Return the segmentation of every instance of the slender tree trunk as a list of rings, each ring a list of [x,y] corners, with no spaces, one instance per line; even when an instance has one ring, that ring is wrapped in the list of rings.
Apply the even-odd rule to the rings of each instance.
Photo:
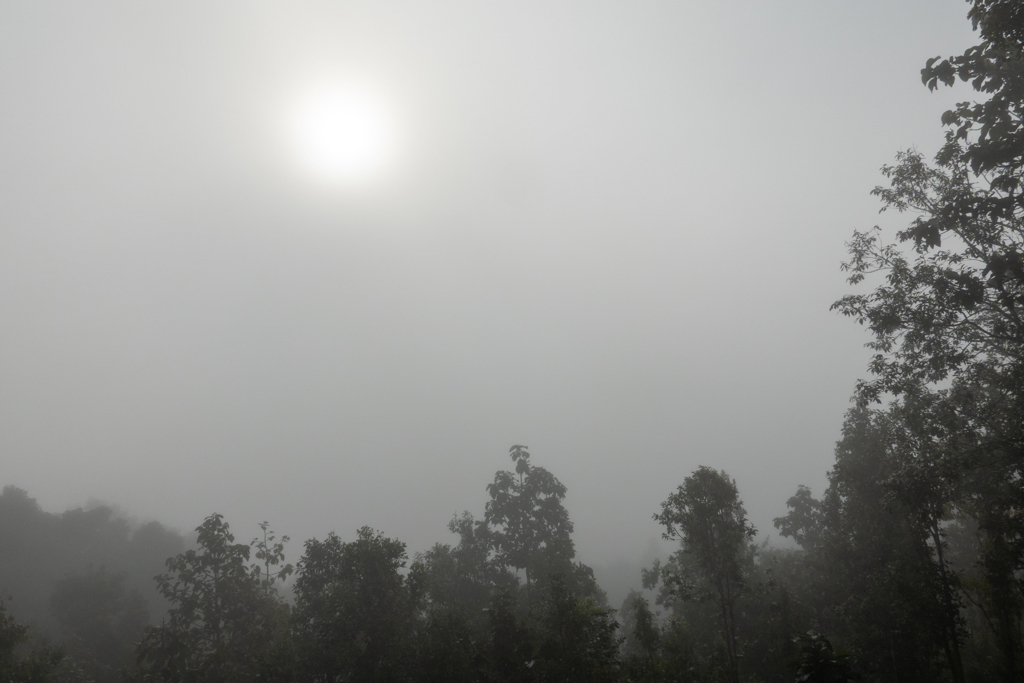
[[[1016,660],[1017,636],[1012,610],[1004,605],[997,607],[997,619],[1000,630],[999,638],[1000,648],[1004,653],[1005,679],[1007,683],[1016,683],[1017,664]]]
[[[214,664],[213,669],[215,678],[220,676],[223,668],[224,653],[222,633],[222,601],[220,581],[220,558],[214,558],[212,584],[213,588],[212,613],[210,617],[213,627],[214,654],[213,658]]]
[[[894,676],[896,677],[898,682],[900,678],[899,669],[897,665],[895,653],[895,648],[892,641],[892,636],[890,632],[888,640],[889,644],[890,662]]]
[[[941,536],[937,518],[933,515],[931,521],[931,535],[935,544],[944,602],[944,616],[945,648],[954,683],[964,683],[964,676],[955,616],[958,610],[954,600],[950,579],[946,569]]]
[[[738,662],[735,638],[734,617],[729,601],[727,588],[723,586],[721,581],[718,581],[716,587],[719,593],[719,603],[721,611],[723,624],[723,633],[727,654],[730,682],[739,683]]]
[[[709,529],[708,536],[711,548],[710,565],[716,588],[719,594],[719,599],[723,622],[723,634],[726,646],[730,679],[732,683],[739,683],[738,661],[736,647],[734,616],[732,612],[731,595],[728,584],[728,579],[723,575],[723,571],[719,564],[717,554],[718,550],[713,530]]]
[[[728,623],[727,636],[729,643],[729,650],[731,654],[731,666],[733,683],[739,683],[739,661],[735,617],[733,604],[734,600],[732,595],[731,584],[726,578],[726,588],[728,617]]]
[[[1020,643],[1020,631],[1018,626],[1019,610],[1019,597],[1014,585],[1012,553],[1007,547],[999,528],[987,531],[990,542],[984,554],[983,561],[987,574],[986,578],[991,589],[991,600],[993,604],[998,645],[1003,655],[1005,672],[1003,677],[1006,683],[1016,683],[1018,665],[1017,654]]]

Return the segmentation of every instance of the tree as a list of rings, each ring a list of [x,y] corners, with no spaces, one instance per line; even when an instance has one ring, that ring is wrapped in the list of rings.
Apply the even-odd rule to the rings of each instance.
[[[46,512],[24,491],[12,486],[5,486],[0,495],[0,587],[16,598],[10,607],[12,614],[22,623],[32,623],[45,631],[56,631],[61,628],[51,611],[51,597],[55,584],[72,572],[81,572],[90,567],[105,566],[110,573],[125,575],[125,590],[138,592],[146,600],[149,613],[158,619],[169,607],[156,589],[152,576],[163,571],[166,559],[184,550],[184,538],[153,522],[136,529],[112,509],[104,506],[70,510],[59,514]]]
[[[873,677],[922,682],[938,679],[946,667],[953,681],[964,679],[960,647],[963,636],[959,577],[946,555],[945,525],[952,510],[941,472],[925,464],[936,462],[920,425],[914,423],[922,417],[894,407],[884,411],[857,406],[847,414],[826,492],[819,503],[803,486],[789,502],[790,514],[775,521],[783,536],[793,537],[802,546],[810,577],[803,588],[805,599],[813,602],[813,629],[826,632],[862,653],[865,673]]]
[[[618,671],[618,652],[620,641],[615,634],[618,624],[612,617],[610,612],[597,606],[591,598],[578,597],[570,591],[562,575],[554,575],[548,585],[541,615],[537,653],[537,679],[542,682],[575,683],[598,683],[615,681]]]
[[[256,680],[264,653],[268,650],[279,612],[275,600],[269,597],[261,585],[259,574],[247,565],[250,549],[248,545],[235,544],[228,525],[220,514],[212,514],[196,529],[198,549],[187,551],[167,561],[168,573],[157,577],[160,591],[172,606],[163,624],[148,630],[138,649],[140,670],[146,678],[171,683],[180,681],[221,683]]]
[[[148,615],[144,599],[137,591],[126,589],[126,574],[111,573],[102,568],[82,574],[71,575],[57,582],[51,597],[51,611],[59,624],[63,645],[69,656],[77,661],[93,679],[113,680],[120,671],[127,671],[133,665],[135,644],[140,640],[148,621]]]
[[[645,583],[656,582],[659,572],[671,592],[686,600],[714,600],[720,613],[722,634],[725,642],[730,679],[735,683],[739,682],[739,660],[735,606],[746,586],[744,560],[748,555],[756,530],[748,521],[734,481],[727,474],[702,466],[692,473],[662,505],[662,511],[653,517],[665,527],[664,538],[681,542],[681,552],[691,558],[691,563],[679,558],[662,569],[656,565],[654,575],[648,574]]]
[[[497,471],[494,482],[487,487],[491,500],[486,503],[484,521],[489,530],[489,537],[499,564],[525,570],[528,587],[540,569],[542,575],[565,568],[575,555],[574,545],[571,539],[573,525],[562,503],[567,488],[547,470],[530,464],[530,455],[526,446],[515,445],[510,448],[510,457],[516,464],[516,472]]]
[[[665,646],[668,641],[655,615],[651,610],[648,600],[640,593],[632,590],[623,603],[619,613],[624,635],[622,650],[624,668],[627,680],[653,683],[664,680],[675,680],[682,677],[669,677],[671,665],[665,656]],[[687,655],[694,655],[692,647],[687,649]],[[686,662],[686,669],[691,668],[694,662]],[[678,621],[673,620],[669,626],[670,630]]]
[[[439,543],[416,559],[424,567],[427,600],[431,608],[457,610],[475,623],[482,625],[493,590],[514,590],[518,580],[511,572],[494,560],[487,526],[477,521],[467,512],[450,520],[448,527],[451,532],[459,535],[459,542],[455,547]]]
[[[962,447],[958,443],[961,418],[940,396],[927,392],[922,394],[908,394],[891,405],[885,420],[887,443],[895,470],[885,483],[893,498],[901,504],[908,513],[908,520],[917,533],[918,544],[933,571],[933,581],[928,582],[935,587],[935,614],[941,641],[953,680],[962,683],[964,675],[960,645],[964,635],[960,614],[962,607],[959,576],[946,558],[945,523],[956,514],[965,466]]]
[[[775,519],[774,524],[782,536],[793,538],[802,548],[811,549],[817,548],[821,541],[822,526],[824,522],[821,502],[813,498],[811,490],[803,485],[799,485],[796,493],[787,501],[788,513],[785,517]]]
[[[412,658],[412,645],[423,581],[423,568],[415,564],[407,577],[399,572],[406,564],[405,544],[388,538],[366,526],[359,530],[355,541],[346,543],[332,533],[323,541],[306,541],[304,554],[298,565],[295,587],[295,635],[300,664],[307,679],[316,681],[341,680],[370,683],[405,680]]]
[[[623,627],[624,635],[623,651],[626,655],[646,665],[647,669],[652,669],[656,658],[661,637],[660,630],[647,600],[642,594],[635,591],[630,591],[619,612]]]
[[[932,164],[915,151],[900,152],[895,165],[882,168],[890,185],[874,189],[886,208],[914,215],[892,244],[884,244],[879,231],[857,232],[849,245],[851,258],[844,266],[854,286],[879,276],[883,279],[872,291],[843,297],[833,307],[870,328],[875,353],[869,366],[874,378],[859,383],[857,395],[861,403],[926,396],[958,429],[905,473],[904,482],[927,482],[930,470],[950,472],[956,499],[947,501],[975,521],[984,541],[980,545],[992,621],[1003,653],[1003,679],[1013,682],[1019,675],[1024,588],[1019,580],[1024,569],[1024,519],[1018,512],[1024,502],[1024,169],[1024,9],[1016,0],[973,0],[969,16],[983,39],[959,56],[929,59],[921,75],[929,89],[966,82],[983,98],[977,102],[962,102],[941,117],[946,130],[945,143]]]
[[[451,608],[442,607],[428,610],[417,632],[415,671],[417,683],[472,683],[480,679],[484,645],[481,631],[477,630],[463,611]]]
[[[48,647],[37,649],[23,656],[17,650],[24,645],[29,638],[29,632],[27,627],[17,622],[7,611],[7,602],[10,598],[6,596],[0,596],[0,681],[7,683],[47,683],[55,679],[55,671],[65,657],[60,650]]]
[[[270,528],[269,522],[265,521],[259,524],[262,535],[253,539],[250,543],[250,547],[255,548],[255,559],[260,560],[264,564],[253,564],[252,568],[260,584],[269,595],[274,595],[273,584],[278,581],[284,581],[294,572],[294,567],[290,564],[285,563],[284,546],[291,539],[286,535],[279,540]]]
[[[860,385],[861,397],[875,400],[883,391],[898,395],[923,383],[934,383],[992,362],[995,369],[1009,370],[1024,359],[1024,325],[1019,308],[1024,304],[1024,117],[1024,14],[1013,0],[974,0],[970,16],[985,40],[958,57],[929,59],[921,77],[930,89],[964,80],[989,99],[978,103],[965,102],[942,115],[942,123],[951,129],[933,167],[916,151],[898,153],[896,165],[882,168],[890,187],[876,187],[873,193],[881,198],[884,209],[915,214],[908,227],[896,234],[898,245],[883,245],[876,231],[855,233],[845,267],[853,285],[874,273],[885,273],[885,281],[870,293],[845,296],[832,307],[868,326],[875,338],[869,346],[877,352],[870,366],[877,379]],[[913,246],[913,260],[900,246]]]
[[[489,624],[489,644],[486,661],[491,680],[503,683],[530,683],[535,680],[535,635],[519,616],[514,595],[509,591],[499,591],[494,596],[488,612]]]
[[[490,640],[489,636],[492,596],[497,593],[506,594],[516,590],[518,577],[494,561],[486,527],[466,512],[450,521],[448,530],[459,535],[459,542],[455,547],[440,543],[416,557],[416,565],[422,568],[424,622],[420,626],[417,650],[417,668],[424,681],[444,681],[475,680],[485,667]]]

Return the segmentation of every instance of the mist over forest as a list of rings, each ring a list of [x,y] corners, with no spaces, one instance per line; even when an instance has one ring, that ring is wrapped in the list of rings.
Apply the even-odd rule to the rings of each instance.
[[[0,6],[0,217],[0,683],[572,682],[657,683],[1018,682],[1024,675],[1024,5],[1018,0],[867,2],[853,6],[742,0],[717,3],[524,3],[514,8],[449,2],[426,6],[374,3]]]

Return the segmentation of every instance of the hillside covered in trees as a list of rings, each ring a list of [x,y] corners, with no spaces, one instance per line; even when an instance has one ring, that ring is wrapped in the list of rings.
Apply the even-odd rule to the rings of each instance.
[[[734,479],[710,465],[667,487],[654,521],[677,550],[643,571],[642,586],[620,605],[609,605],[590,568],[577,560],[563,484],[518,444],[509,450],[513,468],[495,473],[480,520],[466,513],[449,521],[450,541],[410,557],[403,542],[365,527],[347,535],[306,540],[298,550],[266,524],[259,538],[239,543],[223,516],[211,514],[198,526],[194,544],[155,523],[133,526],[105,507],[47,514],[25,492],[8,486],[0,500],[0,681],[159,681],[163,682],[320,681],[672,682],[1017,681],[1024,677],[1024,304],[1024,7],[1017,0],[973,0],[970,12],[981,42],[957,57],[929,59],[921,75],[930,89],[968,82],[978,97],[944,114],[945,144],[933,161],[910,149],[882,170],[886,183],[875,190],[885,210],[905,213],[906,226],[892,237],[877,229],[854,234],[844,268],[855,291],[833,306],[871,331],[869,378],[857,386],[824,492],[798,487],[775,527],[797,547],[783,550],[758,543]]]

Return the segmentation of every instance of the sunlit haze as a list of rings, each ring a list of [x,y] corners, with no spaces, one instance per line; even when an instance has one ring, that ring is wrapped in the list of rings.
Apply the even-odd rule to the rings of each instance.
[[[325,182],[354,182],[367,180],[381,171],[390,159],[393,149],[393,126],[388,112],[370,96],[352,88],[324,87],[307,94],[295,104],[291,115],[289,130],[296,157],[305,170]]]
[[[302,540],[371,526],[419,551],[455,539],[446,526],[455,513],[482,514],[496,470],[510,468],[509,446],[521,444],[565,485],[579,556],[602,576],[623,568],[613,592],[639,583],[639,566],[668,547],[652,517],[668,493],[701,464],[733,475],[760,538],[777,538],[772,522],[800,483],[821,494],[853,388],[867,372],[866,332],[829,308],[850,289],[840,268],[852,230],[897,225],[907,217],[878,211],[879,168],[909,146],[932,156],[942,141],[940,116],[953,103],[971,97],[966,85],[929,93],[919,74],[928,57],[956,54],[977,42],[963,0],[564,2],[185,2],[9,2],[0,6],[0,484],[22,487],[47,510],[60,511],[97,499],[187,532],[216,510],[247,542],[263,519],[291,538],[290,561],[299,558]]]

